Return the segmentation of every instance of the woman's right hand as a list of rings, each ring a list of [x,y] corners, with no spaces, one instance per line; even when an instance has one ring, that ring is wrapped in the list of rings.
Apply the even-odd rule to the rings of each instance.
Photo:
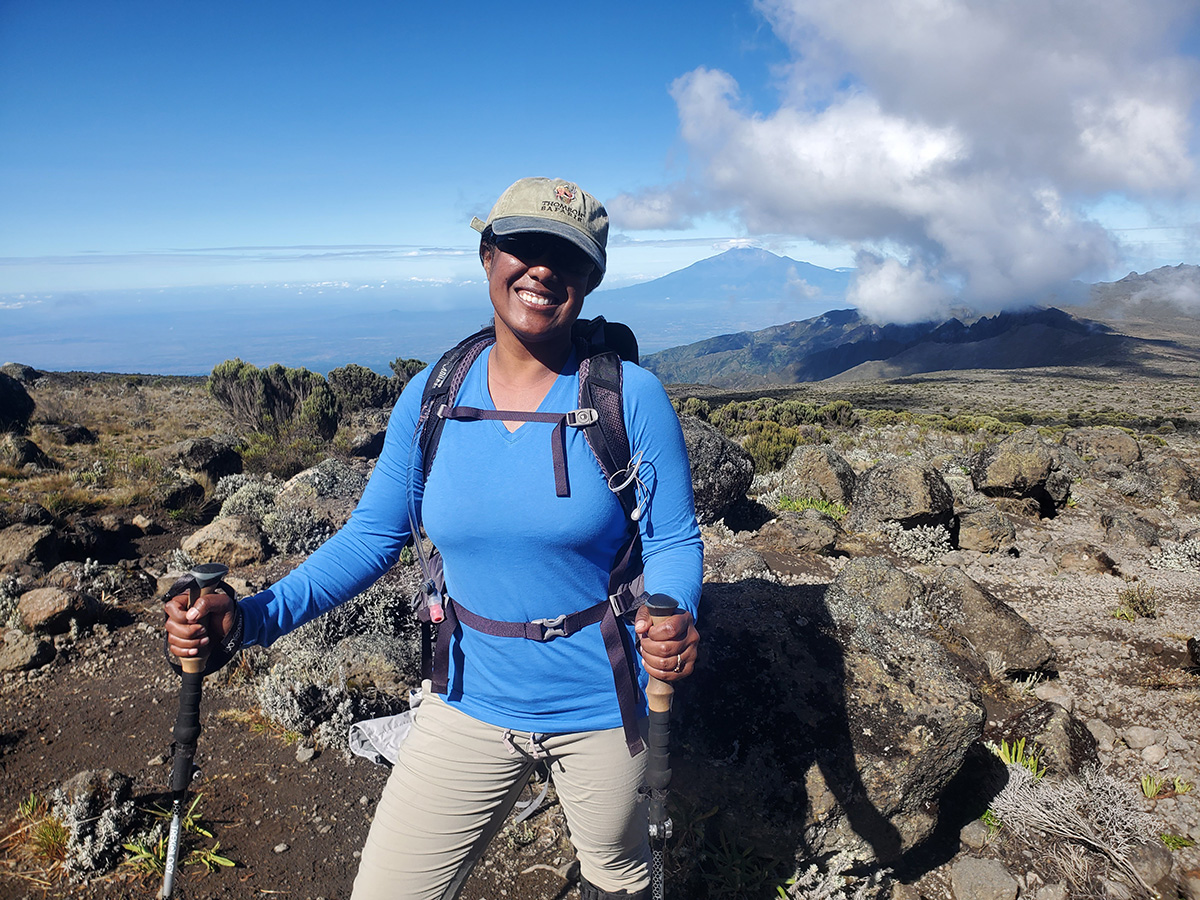
[[[219,590],[203,594],[190,609],[187,604],[189,599],[187,592],[171,597],[165,604],[167,643],[171,653],[178,658],[193,658],[219,646],[236,624],[236,608],[234,598],[223,591]]]

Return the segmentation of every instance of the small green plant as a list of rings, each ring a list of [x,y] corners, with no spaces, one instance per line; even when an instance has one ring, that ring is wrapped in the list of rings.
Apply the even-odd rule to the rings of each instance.
[[[1188,837],[1171,833],[1162,833],[1159,838],[1167,848],[1173,851],[1190,847],[1195,846],[1196,841]]]
[[[1178,776],[1173,777],[1173,786],[1174,792],[1178,795],[1183,795],[1188,793],[1193,789],[1194,785],[1186,781]]]
[[[188,809],[181,817],[181,826],[184,831],[201,835],[212,839],[213,834],[201,824],[202,820],[196,810],[204,793],[197,793]],[[147,811],[153,816],[165,820],[173,819],[173,811],[160,806],[156,806]]]
[[[165,867],[165,862],[168,843],[166,836],[160,835],[155,841],[152,837],[139,840],[135,840],[122,844],[128,855],[121,865],[127,866],[140,874],[154,877],[163,875]]]
[[[52,815],[46,815],[35,823],[30,830],[30,845],[34,856],[46,862],[53,864],[63,862],[66,858],[70,833],[62,821]]]
[[[20,802],[18,809],[18,813],[21,818],[32,821],[36,821],[42,818],[47,814],[48,808],[48,804],[46,800],[31,791],[28,797]]]
[[[1041,761],[1041,753],[1036,751],[1032,747],[1026,752],[1026,741],[1023,736],[1012,743],[1002,739],[998,744],[991,742],[985,742],[985,746],[1000,758],[1007,765],[1016,765],[1028,771],[1035,781],[1041,780],[1047,770]]]
[[[211,848],[200,848],[192,850],[185,862],[185,865],[201,865],[210,873],[215,871],[219,867],[235,867],[237,862],[226,857],[219,855],[220,844],[218,840]]]
[[[1136,584],[1121,591],[1118,595],[1118,607],[1110,614],[1115,618],[1131,622],[1140,617],[1152,619],[1157,617],[1161,606],[1155,587]]]
[[[981,821],[984,823],[988,830],[988,839],[994,837],[1003,828],[1003,822],[993,809],[988,808],[981,817]]]
[[[848,512],[847,508],[839,503],[822,499],[807,497],[798,499],[784,496],[779,499],[779,510],[801,512],[808,509],[814,509],[827,515],[837,520],[841,520]]]
[[[1149,799],[1153,799],[1162,793],[1166,780],[1164,776],[1147,774],[1141,777],[1140,784],[1143,795]]]

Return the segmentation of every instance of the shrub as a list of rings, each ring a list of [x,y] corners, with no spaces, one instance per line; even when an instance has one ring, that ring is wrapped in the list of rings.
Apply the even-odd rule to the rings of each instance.
[[[708,417],[711,410],[711,406],[709,402],[700,398],[690,397],[682,401],[675,401],[674,404],[679,415],[695,417],[703,421],[708,421]]]
[[[817,414],[827,426],[850,427],[857,423],[858,416],[849,400],[837,400],[818,408]]]
[[[285,480],[319,462],[325,455],[325,447],[309,433],[288,430],[280,434],[253,433],[239,449],[245,469],[250,473],[260,475],[269,474]]]
[[[210,394],[239,422],[264,433],[276,435],[295,427],[308,428],[325,440],[331,439],[337,428],[337,400],[323,377],[304,368],[287,368],[275,363],[261,370],[236,358],[221,363],[215,367],[207,383]]]
[[[340,411],[344,415],[368,408],[384,408],[392,406],[398,397],[405,382],[397,378],[388,379],[365,367],[353,364],[329,371],[328,378],[329,386],[338,402]]]
[[[839,503],[822,499],[808,497],[796,499],[785,495],[780,497],[778,503],[778,508],[783,511],[795,511],[799,512],[809,509],[815,509],[839,521],[847,515],[848,509],[843,505]]]
[[[389,366],[399,380],[401,389],[414,376],[427,367],[426,363],[418,359],[408,359],[400,357],[390,362]]]
[[[798,429],[785,427],[769,420],[747,422],[745,429],[744,449],[753,457],[756,472],[774,471],[782,468],[800,441],[800,435]]]

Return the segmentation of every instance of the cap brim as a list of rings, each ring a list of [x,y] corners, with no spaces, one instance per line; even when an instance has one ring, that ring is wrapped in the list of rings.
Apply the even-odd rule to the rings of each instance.
[[[583,250],[596,266],[602,275],[606,268],[606,255],[604,250],[584,232],[572,226],[549,219],[533,216],[508,216],[495,219],[490,223],[494,234],[503,236],[530,232],[550,234],[568,241]]]

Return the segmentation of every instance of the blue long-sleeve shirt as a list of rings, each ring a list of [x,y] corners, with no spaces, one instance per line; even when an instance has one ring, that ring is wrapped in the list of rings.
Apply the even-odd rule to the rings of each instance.
[[[410,453],[427,370],[411,380],[393,412],[382,453],[361,500],[347,524],[293,572],[267,590],[242,601],[246,644],[265,644],[360,592],[391,567],[410,535],[407,510],[410,477],[423,526],[442,554],[448,595],[475,613],[492,619],[520,622],[571,614],[607,597],[610,568],[626,534],[626,518],[616,495],[611,492],[581,430],[567,427],[566,457],[570,496],[556,497],[549,424],[524,423],[512,433],[499,421],[446,421],[426,484],[422,488],[420,452]],[[452,644],[448,701],[476,718],[506,727],[550,733],[617,727],[621,724],[609,662],[598,625],[547,643],[489,636],[461,625]],[[668,594],[695,615],[702,576],[702,545],[695,517],[687,455],[677,418],[655,376],[632,364],[623,363],[624,417],[632,452],[643,454],[639,474],[651,494],[640,520],[646,591]],[[573,355],[538,409],[563,413],[578,406],[579,372]],[[487,386],[488,349],[474,362],[457,396],[456,404],[494,410]]]

